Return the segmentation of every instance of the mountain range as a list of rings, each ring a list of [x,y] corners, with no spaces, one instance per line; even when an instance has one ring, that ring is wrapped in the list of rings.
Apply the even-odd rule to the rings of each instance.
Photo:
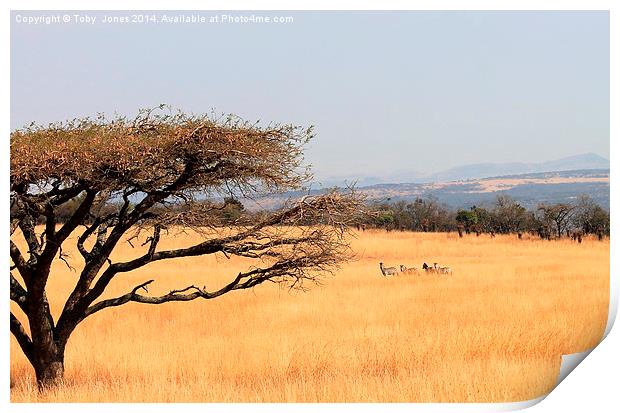
[[[539,203],[574,202],[582,195],[587,195],[604,208],[609,210],[610,200],[610,161],[594,153],[588,153],[540,163],[484,163],[460,166],[436,173],[424,175],[402,172],[380,177],[347,177],[333,178],[329,183],[316,181],[304,191],[296,191],[279,194],[268,195],[245,205],[249,209],[270,209],[277,208],[288,198],[298,198],[306,194],[317,194],[322,193],[336,186],[343,187],[347,183],[354,183],[359,192],[363,193],[369,202],[377,202],[412,201],[417,198],[433,197],[441,203],[453,208],[468,208],[474,205],[491,205],[499,194],[509,195],[527,208],[535,208]]]
[[[510,175],[515,175],[555,171],[585,170],[592,169],[610,169],[610,160],[593,153],[586,153],[549,161],[536,163],[515,162],[507,163],[482,163],[459,166],[434,173],[426,174],[414,171],[398,171],[380,176],[336,176],[319,180],[319,184],[324,187],[341,186],[347,183],[356,182],[358,187],[380,184],[399,183],[431,183],[477,179]]]
[[[429,183],[385,183],[366,186],[357,186],[357,191],[363,194],[369,203],[377,203],[403,201],[410,202],[418,198],[433,198],[442,204],[454,209],[463,208],[467,209],[474,205],[481,206],[492,205],[500,194],[509,196],[528,209],[533,209],[541,203],[576,203],[581,195],[587,195],[604,209],[609,210],[610,200],[610,169],[584,169],[580,170],[540,172],[474,179]],[[244,204],[248,210],[271,209],[278,208],[288,199],[297,199],[305,195],[315,195],[327,192],[329,188],[322,188],[268,195]]]

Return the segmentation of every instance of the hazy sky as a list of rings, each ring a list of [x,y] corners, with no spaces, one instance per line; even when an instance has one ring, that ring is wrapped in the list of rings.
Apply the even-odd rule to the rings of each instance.
[[[11,128],[17,128],[34,121],[43,123],[103,112],[134,115],[138,109],[165,103],[186,111],[235,113],[248,120],[274,121],[316,126],[317,137],[306,153],[319,178],[332,175],[377,174],[402,170],[430,172],[468,163],[548,160],[591,151],[609,158],[609,21],[608,12],[419,12],[258,12],[257,16],[292,16],[295,22],[284,24],[233,23],[101,24],[103,16],[129,16],[134,13],[84,12],[80,15],[97,16],[97,24],[74,24],[74,12],[13,12],[11,31]],[[59,16],[71,14],[71,23],[23,24],[25,17]],[[166,12],[167,17],[182,15],[221,16],[221,12],[180,13]],[[253,14],[230,12],[233,16]]]

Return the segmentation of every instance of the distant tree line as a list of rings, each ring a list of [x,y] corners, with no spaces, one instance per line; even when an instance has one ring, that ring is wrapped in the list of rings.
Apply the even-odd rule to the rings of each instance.
[[[546,239],[560,238],[568,235],[578,241],[585,235],[595,235],[602,239],[610,234],[610,214],[587,195],[579,196],[574,203],[541,203],[534,209],[528,210],[511,197],[499,194],[491,206],[473,206],[468,209],[452,209],[440,203],[434,197],[418,198],[413,201],[380,202],[370,205],[371,212],[365,222],[360,222],[359,229],[380,228],[388,231],[457,232],[462,236],[466,234],[516,234],[520,237],[526,233]],[[266,212],[255,212],[247,211],[239,200],[228,196],[219,202],[209,201],[196,201],[203,210],[208,210],[209,214],[201,214],[208,217],[209,221],[202,224],[212,226],[235,225],[245,225],[258,219]],[[178,205],[169,205],[164,207],[175,220],[192,218],[183,216],[189,206],[185,203]],[[59,222],[71,216],[79,204],[79,199],[65,203],[57,214]],[[98,216],[112,213],[121,206],[112,203],[99,205]],[[154,211],[160,215],[162,211]]]
[[[539,204],[534,210],[528,210],[509,196],[499,195],[491,207],[473,206],[468,209],[453,210],[441,204],[434,198],[419,198],[411,202],[400,201],[378,203],[372,206],[374,217],[363,224],[362,228],[382,228],[388,230],[431,232],[449,232],[456,231],[460,235],[474,233],[478,235],[485,233],[492,234],[517,234],[520,238],[525,232],[546,239],[558,238],[569,236],[580,241],[583,235],[594,234],[601,239],[610,234],[610,214],[587,195],[582,195],[573,203]]]

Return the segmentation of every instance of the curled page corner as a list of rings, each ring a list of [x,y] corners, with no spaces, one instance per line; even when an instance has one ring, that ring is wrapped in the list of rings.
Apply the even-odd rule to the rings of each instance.
[[[615,278],[611,276],[610,281],[610,302],[609,307],[608,318],[604,334],[603,339],[607,337],[613,326],[615,322],[618,311],[619,291],[616,284],[617,282]]]
[[[596,347],[595,347],[583,352],[562,355],[562,359],[561,363],[560,372],[556,383],[556,387],[596,348]],[[606,338],[614,325],[618,310],[618,290],[613,287],[614,282],[612,276],[612,284],[609,309],[608,317],[605,330],[601,341]]]
[[[580,363],[594,350],[592,349],[582,352],[563,355],[561,357],[561,363],[559,375],[554,388],[556,388]],[[525,401],[519,402],[499,403],[494,411],[513,411],[524,410],[537,404],[544,400],[550,393],[548,393],[537,398]]]
[[[493,411],[500,412],[517,411],[524,410],[533,406],[539,403],[545,399],[548,394],[532,399],[518,402],[499,403],[495,404]]]
[[[556,387],[586,358],[593,350],[592,349],[582,352],[563,355],[562,356],[560,371],[557,382],[556,383]]]

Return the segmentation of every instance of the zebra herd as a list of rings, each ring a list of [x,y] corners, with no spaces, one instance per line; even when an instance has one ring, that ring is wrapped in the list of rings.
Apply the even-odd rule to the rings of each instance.
[[[404,265],[400,264],[399,268],[395,267],[385,267],[382,261],[379,265],[381,272],[383,276],[393,276],[401,274],[412,274],[421,275],[422,272],[426,273],[443,274],[449,275],[453,273],[450,267],[446,267],[438,266],[438,263],[435,263],[431,266],[427,265],[425,261],[423,264],[421,270],[415,267],[408,268]]]

